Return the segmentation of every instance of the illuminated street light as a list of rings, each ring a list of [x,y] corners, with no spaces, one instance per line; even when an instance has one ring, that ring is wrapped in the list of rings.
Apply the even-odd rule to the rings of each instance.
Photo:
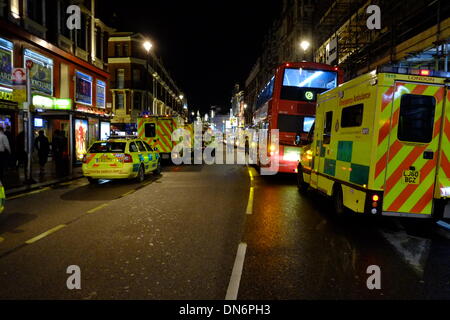
[[[149,41],[145,41],[143,45],[145,50],[148,52],[152,49],[153,46],[151,42]]]
[[[181,100],[185,97],[183,95],[179,95],[179,99]]]
[[[307,51],[310,46],[310,42],[305,40],[301,42],[300,47],[304,50],[302,51]]]

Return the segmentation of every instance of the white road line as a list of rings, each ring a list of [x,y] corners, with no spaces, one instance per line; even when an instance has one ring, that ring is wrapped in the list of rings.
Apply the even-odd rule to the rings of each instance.
[[[242,274],[246,251],[247,245],[246,243],[240,243],[238,247],[237,253],[231,276],[226,295],[225,300],[237,300],[240,282]]]
[[[440,219],[437,223],[438,225],[448,230],[450,230],[450,224],[447,223],[441,220]]]
[[[66,225],[60,225],[43,233],[33,238],[26,241],[24,242],[27,244],[31,244],[36,242],[50,235],[51,234],[56,232],[60,230],[61,229],[66,227]]]

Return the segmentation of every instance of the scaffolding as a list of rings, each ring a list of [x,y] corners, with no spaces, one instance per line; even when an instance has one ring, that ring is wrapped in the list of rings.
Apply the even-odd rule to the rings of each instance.
[[[314,54],[315,61],[326,62],[327,52],[327,47],[333,39],[337,39],[337,58],[334,64],[339,64],[344,70],[347,79],[368,71],[382,64],[394,64],[433,65],[442,69],[448,68],[447,45],[450,29],[449,23],[450,9],[450,2],[442,0],[391,1],[385,0],[372,1],[350,0],[335,0],[320,18],[315,26],[317,47]],[[382,26],[381,30],[369,30],[366,25],[368,16],[366,12],[367,7],[374,4],[380,6]]]

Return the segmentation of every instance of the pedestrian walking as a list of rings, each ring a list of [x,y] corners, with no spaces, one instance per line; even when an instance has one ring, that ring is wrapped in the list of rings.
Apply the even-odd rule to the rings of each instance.
[[[10,153],[11,155],[11,150],[8,138],[7,137],[4,132],[4,128],[0,126],[0,180],[3,180],[4,174],[4,170],[7,169],[8,165],[8,157]]]
[[[40,168],[40,172],[42,175],[45,171],[45,164],[47,163],[49,151],[50,150],[49,145],[49,141],[47,137],[45,135],[43,130],[40,130],[38,136],[35,140],[35,147],[38,153],[39,162]]]

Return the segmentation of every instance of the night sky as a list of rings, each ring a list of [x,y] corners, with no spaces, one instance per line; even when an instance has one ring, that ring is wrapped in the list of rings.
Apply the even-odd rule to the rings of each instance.
[[[244,86],[246,78],[261,52],[263,39],[274,19],[281,11],[282,0],[194,0],[190,1],[152,0],[141,1],[135,0],[98,0],[97,8],[103,7],[100,14],[115,18],[107,23],[119,31],[129,31],[140,32],[152,39],[155,51],[162,59],[164,64],[181,90],[185,91],[190,109],[207,111],[212,104],[228,108],[234,83],[239,83]]]

